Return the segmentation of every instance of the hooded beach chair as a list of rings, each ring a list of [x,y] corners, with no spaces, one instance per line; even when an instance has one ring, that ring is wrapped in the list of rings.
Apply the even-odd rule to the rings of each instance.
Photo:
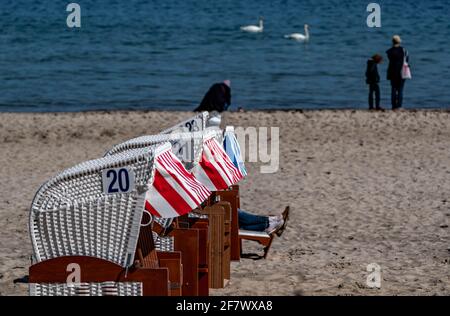
[[[166,143],[162,145],[128,151],[121,154],[82,163],[63,172],[43,185],[34,198],[30,213],[30,231],[33,248],[33,264],[30,268],[30,295],[167,295],[170,291],[175,293],[173,283],[181,283],[181,253],[165,254],[159,257],[155,247],[152,235],[142,234],[141,223],[149,191],[153,189],[152,185],[158,172],[156,166],[159,158],[171,150],[170,144]],[[175,267],[172,278],[166,265]],[[75,282],[67,282],[73,274]],[[172,279],[178,275],[178,279]]]
[[[196,229],[176,228],[171,224],[173,220],[156,217],[153,229],[162,235],[174,238],[174,249],[185,254],[182,258],[184,270],[183,294],[191,296],[202,295],[207,296],[209,293],[208,283],[209,285],[208,272],[207,249],[208,232],[207,227],[197,227]],[[202,140],[202,132],[192,132],[174,133],[175,130],[179,130],[179,126],[184,127],[188,123],[196,128],[200,127],[200,130],[204,128],[204,123],[207,113],[202,114],[177,125],[165,131],[169,134],[163,134],[139,137],[114,146],[105,156],[114,155],[138,148],[143,148],[156,145],[167,141],[172,144],[172,151],[183,163],[185,167],[190,168],[200,159]],[[196,120],[196,124],[191,123]]]
[[[202,112],[184,121],[166,129],[159,133],[162,134],[178,133],[191,132],[197,132],[205,130],[209,116],[209,112]]]
[[[164,234],[174,238],[174,249],[181,251],[186,254],[183,258],[183,265],[184,269],[183,273],[185,282],[183,282],[183,294],[191,296],[200,295],[208,295],[208,262],[205,260],[206,256],[202,253],[207,251],[207,228],[203,227],[199,227],[195,230],[182,228],[173,229],[173,225],[166,225],[167,220],[161,217],[155,216],[155,223],[153,228],[161,234],[164,229]],[[172,153],[175,153],[184,162],[184,166],[192,165],[194,160],[198,162],[199,156],[194,155],[190,149],[196,148],[195,152],[199,152],[198,148],[201,148],[202,142],[202,134],[198,132],[191,132],[160,135],[156,135],[139,137],[114,146],[111,150],[106,153],[106,157],[138,148],[143,148],[156,145],[167,141],[172,144]],[[204,200],[211,193],[198,183],[195,186],[197,191],[201,189],[207,194],[203,196]],[[164,209],[164,204],[161,202],[160,212],[167,217],[174,217],[179,214],[167,214]],[[183,173],[186,177],[194,178],[184,170]],[[190,211],[199,205],[191,205]],[[182,165],[177,169],[185,169]],[[166,196],[163,200],[169,199]]]
[[[114,146],[106,155],[111,155],[135,148],[140,148],[156,144],[163,141],[170,141],[175,154],[183,161],[185,166],[194,174],[205,178],[207,182],[206,186],[210,189],[218,190],[226,188],[241,179],[236,176],[238,172],[234,167],[221,146],[223,139],[223,131],[217,128],[208,128],[201,132],[185,133],[177,133],[161,135],[152,135],[139,137]],[[224,257],[223,264],[214,264],[215,260],[211,260],[212,264],[209,271],[212,276],[216,275],[215,271],[224,270],[225,276],[229,278],[229,259],[227,259],[230,247],[229,237],[229,224],[230,220],[223,208],[219,208],[219,212],[213,212],[215,217],[212,223],[220,223],[209,226],[213,232],[209,236],[225,235],[223,243],[219,242],[219,249],[225,249],[219,253],[215,251],[215,258]],[[210,285],[215,288],[222,287],[222,283],[212,281],[221,278],[219,277],[210,278]],[[207,263],[199,259],[200,263],[204,267],[199,269],[199,274],[204,271]],[[204,223],[196,223],[198,229],[204,229]],[[215,248],[216,244],[215,240],[222,240],[218,237],[209,239],[213,240],[212,244]],[[224,219],[219,220],[218,213],[222,212]],[[223,226],[227,228],[216,229],[214,228]],[[173,234],[179,234],[179,232],[173,231]],[[182,248],[186,251],[187,245]]]

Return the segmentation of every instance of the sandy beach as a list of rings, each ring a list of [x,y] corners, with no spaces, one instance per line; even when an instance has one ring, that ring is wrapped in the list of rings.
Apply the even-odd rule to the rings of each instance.
[[[309,111],[305,112],[253,112],[224,114],[223,123],[236,126],[280,127],[280,170],[274,174],[260,174],[261,163],[247,164],[249,175],[241,184],[241,207],[253,213],[265,214],[281,212],[285,205],[291,205],[292,213],[288,228],[281,238],[276,239],[266,260],[243,259],[232,264],[232,280],[226,289],[211,291],[216,295],[450,295],[450,112],[432,111],[371,113],[364,111]],[[41,184],[60,171],[82,161],[100,157],[113,145],[134,137],[156,133],[193,114],[188,112],[85,112],[50,114],[0,114],[0,176],[2,187],[0,194],[0,295],[27,295],[27,284],[13,284],[14,279],[27,275],[32,250],[28,231],[29,208],[35,193]],[[367,265],[375,263],[381,267],[381,289],[371,289],[366,285]],[[255,252],[261,249],[249,242],[244,244],[245,252]]]

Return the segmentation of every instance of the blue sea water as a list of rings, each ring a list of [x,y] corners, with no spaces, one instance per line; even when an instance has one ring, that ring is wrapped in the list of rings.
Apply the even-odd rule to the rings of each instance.
[[[410,108],[450,108],[450,1],[442,0],[417,1],[307,0],[244,1],[240,0],[166,0],[162,1],[138,0],[33,0],[0,0],[0,111],[72,111],[110,109],[158,109],[191,110],[196,106],[212,83],[228,79],[232,80],[232,104],[249,109],[293,109],[366,108],[367,96],[364,74],[367,58],[377,52],[384,54],[390,46],[390,39],[393,34],[400,34],[410,54],[413,80],[407,82],[405,93],[405,107]],[[71,29],[66,26],[66,5],[75,1],[81,5],[81,29]],[[378,2],[382,9],[382,28],[368,29],[366,6],[371,2]],[[311,41],[305,44],[284,39],[283,34],[303,31],[304,23],[311,25]],[[239,31],[240,25],[255,24],[261,14],[265,19],[265,31],[261,34],[249,34]],[[390,86],[385,79],[387,62],[379,66],[382,77],[383,106],[389,107]]]

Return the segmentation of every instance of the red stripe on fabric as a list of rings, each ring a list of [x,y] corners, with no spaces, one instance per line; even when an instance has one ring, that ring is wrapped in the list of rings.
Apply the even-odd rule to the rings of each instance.
[[[157,217],[162,217],[156,210],[149,202],[149,201],[146,200],[145,203],[145,209],[153,215]]]
[[[221,160],[217,158],[221,158],[219,157],[221,156],[216,153],[217,149],[216,149],[213,144],[213,140],[210,140],[207,145],[209,150],[213,156],[213,158],[216,163],[225,175],[230,185],[234,184],[233,178],[232,177],[226,169]],[[229,186],[228,184],[227,187]]]
[[[160,194],[172,207],[179,215],[183,215],[191,211],[192,209],[191,207],[179,194],[164,178],[157,169],[155,172],[155,179],[153,185],[154,187]]]
[[[234,165],[231,161],[227,154],[215,140],[211,140],[212,147],[213,146],[216,150],[216,154],[220,155],[222,158],[227,168],[231,173],[233,178],[233,184],[237,183],[239,181],[243,178],[242,174]]]
[[[191,174],[187,171],[181,163],[176,157],[176,156],[172,154],[172,159],[168,159],[168,165],[174,169],[178,172],[182,179],[184,179],[191,190],[194,191],[197,196],[197,198],[201,200],[199,204],[205,200],[212,193]]]
[[[172,152],[171,155],[173,159],[170,159],[170,166],[171,166],[177,171],[178,171],[181,176],[187,183],[190,187],[197,195],[201,202],[202,202],[212,193],[202,184],[190,173],[186,170],[182,164],[178,159]]]
[[[168,159],[169,166],[176,170],[177,171],[181,177],[185,180],[190,187],[196,194],[200,196],[201,195],[198,186],[190,180],[189,174],[181,163],[176,157],[176,156],[172,154],[174,156],[170,158],[172,159]]]
[[[242,179],[243,177],[242,173],[240,171],[233,163],[228,155],[222,147],[216,140],[215,142],[215,146],[218,147],[219,152],[222,156],[225,162],[233,172],[233,173],[238,181]]]
[[[223,190],[227,188],[228,188],[228,184],[225,182],[221,175],[217,170],[214,165],[211,164],[208,160],[203,152],[202,157],[202,158],[200,162],[200,165],[217,190]]]
[[[208,188],[198,181],[194,175],[188,172],[178,158],[171,152],[170,151],[170,155],[174,158],[170,160],[171,164],[176,170],[180,172],[180,173],[192,187],[192,188],[198,195],[202,200],[202,201],[210,196],[211,192],[208,189]]]
[[[197,196],[194,196],[186,186],[180,179],[178,174],[176,174],[169,169],[170,165],[170,163],[166,160],[169,158],[165,157],[160,157],[159,156],[158,161],[167,173],[171,176],[173,180],[177,182],[178,184],[186,193],[191,199],[192,201],[198,205],[200,203]]]

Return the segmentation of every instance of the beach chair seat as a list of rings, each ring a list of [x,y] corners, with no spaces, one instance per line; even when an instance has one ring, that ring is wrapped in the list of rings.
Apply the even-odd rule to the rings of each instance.
[[[275,237],[275,233],[260,232],[243,230],[239,230],[239,238],[242,248],[242,240],[248,240],[257,242],[263,246],[264,246],[264,253],[262,257],[266,259],[274,238]],[[245,254],[241,254],[242,256]]]
[[[246,256],[243,252],[243,240],[248,240],[257,242],[263,246],[263,254],[262,258],[266,259],[275,235],[280,235],[286,227],[287,220],[289,215],[289,207],[287,207],[283,214],[285,223],[280,229],[272,233],[248,231],[239,229],[238,214],[238,209],[240,206],[239,185],[234,185],[227,190],[214,192],[210,199],[212,201],[225,201],[229,202],[232,208],[232,223],[231,240],[232,258],[237,258],[236,252],[237,250],[241,251],[239,257]]]

